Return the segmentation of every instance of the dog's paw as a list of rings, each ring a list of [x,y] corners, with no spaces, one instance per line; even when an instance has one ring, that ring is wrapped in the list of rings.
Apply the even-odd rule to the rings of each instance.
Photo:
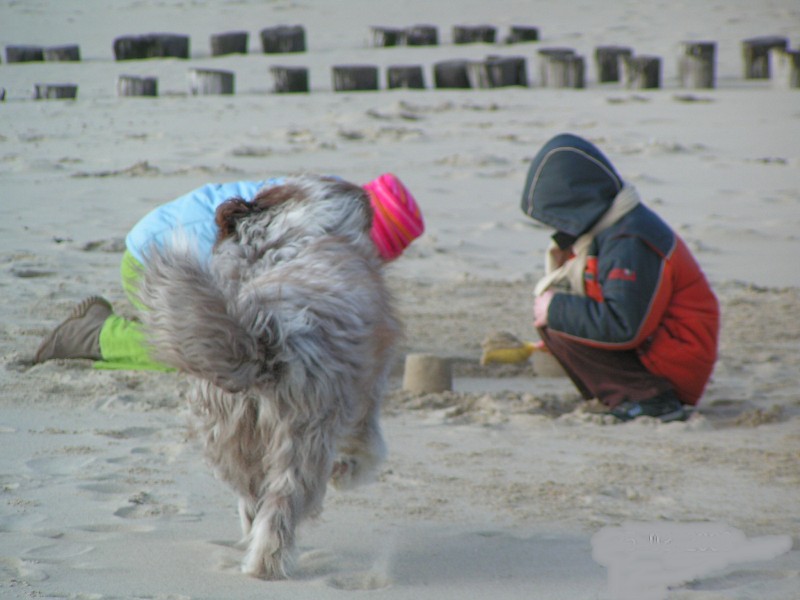
[[[331,475],[331,483],[335,488],[340,490],[349,489],[357,485],[356,476],[358,469],[358,461],[353,457],[342,457],[334,462]]]
[[[254,558],[250,557],[246,558],[242,564],[241,569],[242,573],[256,578],[273,581],[288,579],[287,568],[280,556],[273,555],[265,558],[261,557]]]

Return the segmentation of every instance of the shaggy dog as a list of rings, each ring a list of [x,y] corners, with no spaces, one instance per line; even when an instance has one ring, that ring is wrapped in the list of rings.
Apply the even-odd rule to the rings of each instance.
[[[379,422],[380,405],[400,328],[382,273],[383,262],[369,236],[373,212],[364,189],[340,180],[300,175],[259,193],[251,203],[233,198],[216,209],[219,236],[210,260],[202,260],[193,251],[191,241],[177,235],[170,245],[150,250],[141,287],[141,299],[148,310],[142,315],[155,358],[191,376],[189,402],[215,475],[229,484],[238,495],[240,517],[247,551],[241,567],[244,573],[272,580],[287,577],[298,523],[321,512],[328,479],[338,488],[347,488],[369,479],[386,455]]]

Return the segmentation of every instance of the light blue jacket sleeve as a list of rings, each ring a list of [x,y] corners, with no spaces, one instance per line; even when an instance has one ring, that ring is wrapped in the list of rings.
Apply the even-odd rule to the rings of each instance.
[[[218,231],[215,221],[215,211],[220,204],[233,197],[239,197],[249,202],[262,188],[280,184],[281,178],[275,178],[264,181],[243,181],[220,184],[207,184],[154,209],[143,217],[130,231],[126,237],[126,248],[140,263],[145,264],[147,250],[152,247],[161,247],[170,240],[176,231],[181,231],[195,244],[200,255],[205,260],[210,256]]]

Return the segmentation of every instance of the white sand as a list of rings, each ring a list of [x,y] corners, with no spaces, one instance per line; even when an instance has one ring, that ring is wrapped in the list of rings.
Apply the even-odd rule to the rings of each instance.
[[[365,589],[375,598],[662,598],[692,600],[800,598],[800,275],[796,263],[800,219],[800,90],[774,90],[769,82],[742,80],[741,40],[760,35],[786,35],[797,48],[800,8],[791,0],[767,2],[422,2],[260,2],[48,0],[1,2],[0,44],[81,45],[81,63],[0,64],[0,83],[8,98],[0,107],[0,440],[0,596],[12,598],[340,598]],[[399,362],[384,421],[391,454],[378,482],[353,493],[329,493],[322,521],[302,528],[295,580],[272,584],[239,575],[235,497],[205,468],[195,441],[186,440],[180,378],[168,374],[94,371],[86,361],[57,361],[32,367],[31,357],[42,336],[87,294],[100,293],[128,311],[117,277],[123,236],[149,208],[209,181],[257,178],[299,170],[334,173],[360,183],[390,169],[410,185],[425,213],[428,231],[390,271],[407,324],[406,352],[429,352],[453,358],[456,392],[413,397],[401,391]],[[530,297],[549,232],[524,219],[517,206],[528,163],[542,143],[565,130],[596,141],[620,170],[690,244],[722,300],[723,326],[719,363],[698,414],[688,423],[607,425],[563,379],[536,377],[531,367],[479,367],[480,341],[491,329],[506,329],[531,340]],[[490,53],[527,56],[531,89],[387,91],[355,94],[331,93],[330,67],[335,64],[376,64],[422,64],[430,88],[432,63],[451,58],[480,58]],[[623,44],[663,58],[663,90],[635,92],[597,82],[591,52],[599,44]],[[164,31],[191,35],[192,59],[114,63],[111,46],[116,36]],[[536,49],[568,45],[588,58],[587,90],[538,89]],[[684,40],[716,40],[718,88],[686,91],[677,87],[677,45]],[[452,46],[452,24],[495,24],[501,39],[510,25],[539,25],[543,40],[533,45]],[[440,47],[370,49],[370,25],[405,26],[426,23],[439,27]],[[259,53],[258,30],[276,24],[304,24],[309,52],[268,57]],[[198,66],[236,71],[235,96],[188,97],[187,70]],[[313,93],[300,96],[274,96],[268,67],[277,63],[308,66]],[[249,30],[251,55],[210,58],[208,35],[236,29]],[[114,86],[120,73],[158,76],[159,99],[117,98]],[[78,83],[78,101],[33,102],[34,83]],[[644,592],[648,551],[671,587]],[[607,559],[616,534],[644,553]],[[609,574],[622,564],[635,578],[609,588]],[[690,556],[694,570],[673,561]]]

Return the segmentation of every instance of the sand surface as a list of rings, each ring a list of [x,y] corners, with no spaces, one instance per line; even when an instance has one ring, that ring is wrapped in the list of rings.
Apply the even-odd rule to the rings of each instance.
[[[742,78],[741,40],[783,34],[797,48],[800,7],[788,0],[765,2],[447,2],[288,1],[0,0],[0,46],[80,44],[82,62],[0,64],[0,217],[0,596],[11,598],[161,599],[206,598],[483,598],[723,600],[800,598],[800,274],[795,258],[800,248],[800,92]],[[210,181],[256,179],[301,170],[337,174],[360,183],[391,170],[411,187],[426,216],[427,231],[388,272],[407,326],[403,352],[427,352],[452,359],[455,391],[415,396],[401,390],[402,360],[396,366],[383,420],[390,456],[376,483],[351,493],[329,493],[322,519],[301,529],[295,580],[273,584],[239,575],[238,522],[233,494],[211,476],[186,428],[182,379],[172,374],[96,371],[88,361],[30,362],[39,341],[82,297],[99,292],[127,313],[118,273],[126,232],[148,209]],[[532,340],[531,289],[540,275],[549,231],[525,220],[518,203],[529,161],[546,139],[567,130],[596,142],[643,197],[688,241],[719,297],[724,317],[718,365],[698,412],[686,424],[610,423],[595,405],[583,403],[566,379],[539,376],[531,365],[482,367],[480,341],[494,329]],[[423,64],[429,89],[433,63],[452,58],[480,59],[488,54],[526,56],[532,87],[458,91],[428,89],[344,94],[331,91],[330,67],[339,63],[380,66]],[[645,91],[598,83],[592,57],[595,45],[620,44],[663,57],[663,88]],[[115,63],[111,49],[115,36],[163,31],[191,35],[192,58]],[[538,48],[569,46],[588,58],[586,90],[538,88]],[[717,88],[686,90],[677,85],[677,52],[684,40],[717,41]],[[501,39],[511,25],[538,25],[543,39],[538,44],[453,46],[453,24],[495,24]],[[370,26],[407,26],[426,22],[440,28],[438,47],[370,48]],[[257,31],[280,23],[306,26],[308,52],[281,56],[260,55]],[[235,96],[188,96],[188,68],[225,68],[236,72]],[[312,92],[301,96],[273,95],[269,65],[308,66]],[[208,36],[237,28],[251,32],[249,55],[211,58]],[[159,98],[118,98],[115,85],[121,73],[159,77]],[[45,82],[79,84],[76,101],[32,101],[33,85]]]

